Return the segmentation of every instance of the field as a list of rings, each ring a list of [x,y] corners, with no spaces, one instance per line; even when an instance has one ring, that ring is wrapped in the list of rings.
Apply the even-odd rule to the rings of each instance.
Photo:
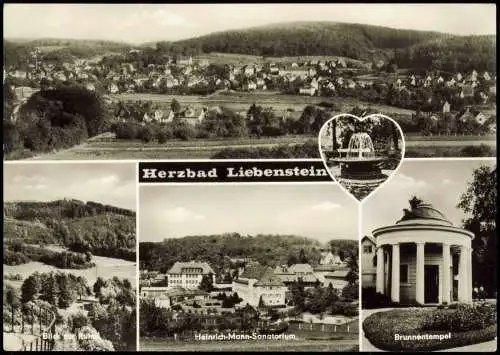
[[[114,99],[125,101],[152,101],[154,104],[168,110],[173,99],[177,99],[182,106],[190,105],[195,106],[224,106],[236,111],[248,111],[249,107],[254,103],[266,107],[272,106],[274,110],[283,112],[289,109],[300,112],[308,105],[314,105],[322,102],[326,102],[334,104],[339,107],[339,112],[348,112],[353,108],[357,106],[369,106],[387,114],[394,113],[411,115],[414,111],[380,104],[368,104],[360,100],[352,98],[336,97],[335,98],[303,96],[282,94],[275,91],[256,91],[251,93],[241,92],[220,92],[209,96],[186,95],[141,94],[143,93],[109,95]]]
[[[317,139],[313,136],[285,136],[276,138],[211,140],[171,141],[164,144],[153,143],[145,143],[138,141],[122,141],[109,138],[102,140],[92,139],[81,145],[53,153],[41,155],[29,159],[32,160],[91,160],[95,159],[106,160],[115,159],[120,160],[131,159],[209,159],[224,148],[249,148],[254,147],[269,148],[284,144],[291,145],[302,144],[308,141]],[[477,147],[484,143],[491,148],[494,156],[496,149],[496,140],[494,136],[416,136],[412,135],[406,137],[405,148],[407,157],[441,157],[460,156],[463,147],[468,146]]]
[[[212,53],[200,55],[195,59],[206,59],[212,63],[239,65],[246,65],[250,63],[262,65],[267,62],[284,63],[302,62],[311,60],[326,61],[336,60],[339,58],[343,58],[344,60],[356,63],[362,63],[362,61],[340,56],[300,56],[278,57],[265,57],[253,55],[239,54],[228,53],[212,52]]]
[[[301,144],[317,137],[305,136],[287,136],[275,138],[210,140],[170,141],[164,144],[152,143],[143,143],[139,141],[117,141],[109,134],[105,133],[99,137],[95,137],[80,145],[57,152],[38,155],[28,159],[41,160],[109,160],[172,159],[209,159],[224,148],[270,148],[282,144]],[[137,94],[125,94],[111,95],[114,99],[126,101],[152,101],[154,105],[168,110],[173,99],[177,99],[182,106],[224,106],[239,112],[246,112],[253,103],[267,107],[272,107],[278,115],[289,110],[299,113],[308,105],[315,105],[324,102],[335,104],[339,112],[348,112],[356,106],[369,107],[376,109],[389,116],[396,114],[404,119],[412,117],[413,111],[385,105],[371,104],[352,98],[328,98],[291,95],[286,95],[271,91],[260,91],[251,93],[239,92],[220,92],[207,96],[185,95]],[[496,149],[496,139],[495,135],[485,136],[425,136],[410,134],[405,137],[408,157],[440,157],[463,156],[461,149],[466,146],[478,146],[484,143],[493,150],[488,156],[494,156]],[[14,157],[20,159],[25,157]],[[100,138],[107,135],[107,138]]]
[[[93,256],[92,261],[97,265],[92,268],[79,270],[71,269],[61,269],[38,262],[31,262],[15,266],[3,265],[4,275],[9,274],[20,274],[23,278],[23,280],[36,271],[43,273],[44,272],[59,272],[70,273],[77,276],[82,276],[88,280],[89,285],[93,285],[98,277],[108,279],[116,276],[121,279],[126,277],[134,286],[136,281],[136,263],[119,259],[96,256]],[[9,281],[8,282],[15,286],[20,286],[23,281]]]
[[[158,339],[141,339],[139,347],[141,351],[324,351],[341,352],[358,350],[358,339],[332,340],[310,340],[298,338],[294,340],[244,340],[238,341],[234,340],[230,341],[181,341]]]

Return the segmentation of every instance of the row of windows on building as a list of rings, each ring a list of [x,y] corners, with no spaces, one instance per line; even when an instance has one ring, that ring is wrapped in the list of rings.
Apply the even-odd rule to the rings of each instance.
[[[172,279],[182,279],[183,277],[183,276],[188,279],[199,279],[200,277],[200,275],[194,274],[187,274],[183,275],[169,275],[169,278]]]

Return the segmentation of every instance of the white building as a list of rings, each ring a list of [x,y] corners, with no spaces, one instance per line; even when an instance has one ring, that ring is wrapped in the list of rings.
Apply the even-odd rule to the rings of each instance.
[[[171,308],[173,305],[184,302],[190,303],[191,301],[204,302],[209,299],[209,294],[205,291],[193,289],[187,289],[178,287],[174,288],[166,287],[142,287],[140,293],[140,297],[144,299],[153,299],[156,307],[167,308]]]
[[[376,247],[376,242],[372,237],[368,236],[364,236],[361,241],[361,260],[362,280],[362,284],[364,288],[375,287],[376,277],[376,267],[375,263]]]
[[[347,265],[345,262],[340,259],[339,255],[335,254],[335,255],[330,251],[322,250],[321,253],[321,257],[319,263],[321,265],[333,265],[341,268],[342,267],[346,267]]]
[[[274,272],[287,287],[291,286],[295,282],[301,281],[306,288],[311,287],[315,287],[318,281],[320,282],[314,273],[313,267],[309,264],[294,264],[290,266],[283,265],[277,266],[274,270]]]
[[[287,288],[277,275],[274,273],[272,268],[262,266],[259,264],[252,264],[247,266],[241,275],[235,280],[233,280],[233,291],[237,293],[243,300],[241,304],[243,305],[247,303],[254,307],[258,307],[261,300],[267,306],[281,306],[285,305],[285,297],[287,290]]]
[[[405,210],[405,214],[396,224],[375,229],[372,233],[376,241],[377,252],[376,265],[376,289],[378,293],[389,295],[392,301],[407,304],[449,304],[453,302],[472,303],[472,269],[471,244],[474,234],[464,229],[455,226],[439,211],[430,205],[415,200],[410,210]]]
[[[176,262],[170,269],[167,273],[168,283],[168,288],[174,288],[197,289],[202,281],[203,276],[211,274],[213,279],[213,283],[215,283],[215,273],[208,263],[204,262],[199,262],[192,261],[188,262]]]
[[[334,288],[338,290],[342,290],[344,287],[348,285],[347,276],[349,272],[349,270],[337,270],[330,272],[323,275],[323,279],[322,281],[323,287],[328,287],[330,284]]]

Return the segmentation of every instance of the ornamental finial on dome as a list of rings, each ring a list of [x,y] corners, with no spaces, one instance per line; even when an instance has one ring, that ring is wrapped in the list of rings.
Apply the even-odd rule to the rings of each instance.
[[[403,220],[412,218],[416,217],[415,212],[417,210],[418,206],[422,204],[423,202],[424,201],[416,196],[413,196],[409,201],[410,207],[411,208],[410,210],[406,209],[403,209],[404,215],[402,219]]]

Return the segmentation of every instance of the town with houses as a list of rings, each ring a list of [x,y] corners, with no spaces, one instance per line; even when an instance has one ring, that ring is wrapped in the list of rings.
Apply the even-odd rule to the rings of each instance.
[[[273,309],[284,315],[280,318],[285,320],[289,318],[289,311],[295,307],[294,298],[292,293],[294,285],[301,284],[305,290],[311,290],[315,288],[328,288],[338,295],[342,295],[343,290],[349,284],[348,277],[349,271],[348,260],[341,260],[338,255],[326,250],[322,250],[320,262],[315,265],[308,263],[301,263],[289,265],[265,266],[249,258],[230,258],[231,263],[238,266],[233,271],[232,282],[228,283],[226,278],[220,278],[221,282],[217,283],[218,276],[207,262],[193,260],[188,262],[176,262],[165,274],[145,270],[141,270],[140,288],[140,299],[154,302],[155,306],[177,312],[183,312],[223,314],[233,313],[250,306],[257,311],[263,307]],[[331,317],[335,324],[343,324],[352,321],[353,317],[347,317],[340,315]],[[316,322],[320,323],[321,319],[317,318]],[[352,303],[357,304],[357,298]]]
[[[482,132],[496,133],[496,117],[491,110],[496,100],[496,73],[472,71],[467,73],[422,72],[407,70],[387,70],[388,64],[383,61],[364,62],[338,57],[330,60],[280,61],[265,60],[262,64],[249,63],[244,65],[223,64],[211,62],[203,57],[164,56],[158,60],[161,64],[146,64],[139,60],[141,49],[132,49],[128,53],[86,60],[82,59],[61,63],[44,61],[40,50],[34,50],[27,71],[16,68],[4,68],[4,81],[8,79],[21,103],[41,88],[55,87],[59,83],[71,81],[79,83],[91,91],[100,91],[109,103],[121,101],[121,95],[128,95],[132,102],[135,94],[206,95],[223,92],[239,92],[249,95],[254,92],[273,92],[277,94],[329,97],[351,97],[367,102],[379,102],[399,107],[425,111],[431,120],[437,122],[446,114],[453,114],[457,120],[464,122],[472,121],[485,128]],[[136,119],[144,124],[150,122],[167,123],[178,117],[194,125],[202,121],[207,110],[217,108],[200,105],[187,106],[179,115],[168,108],[150,105],[149,109]],[[124,121],[127,117],[127,112],[116,110],[116,119]],[[281,117],[295,116],[299,117],[300,113],[287,111]]]

